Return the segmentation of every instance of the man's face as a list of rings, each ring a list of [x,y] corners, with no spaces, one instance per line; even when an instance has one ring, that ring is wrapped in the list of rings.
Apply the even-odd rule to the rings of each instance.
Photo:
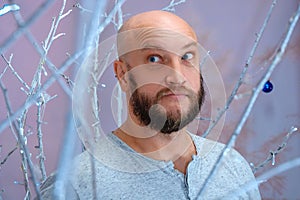
[[[202,78],[199,69],[200,62],[199,59],[199,50],[196,42],[188,37],[183,37],[177,34],[160,34],[156,32],[145,32],[139,37],[143,39],[139,44],[141,48],[130,52],[123,56],[122,60],[126,63],[128,72],[128,78],[130,89],[127,95],[131,112],[138,121],[139,125],[146,126],[163,133],[171,133],[179,130],[184,127],[194,119],[199,112],[203,101],[204,93],[202,82]]]
[[[127,96],[130,116],[137,120],[139,125],[148,126],[153,129],[165,133],[169,133],[180,130],[193,120],[200,110],[203,100],[204,93],[202,83],[202,78],[199,70],[200,60],[198,43],[186,33],[180,33],[164,29],[142,29],[128,33],[125,37],[120,36],[120,43],[119,53],[125,49],[131,49],[119,58],[126,66],[126,75],[129,85],[127,92]]]

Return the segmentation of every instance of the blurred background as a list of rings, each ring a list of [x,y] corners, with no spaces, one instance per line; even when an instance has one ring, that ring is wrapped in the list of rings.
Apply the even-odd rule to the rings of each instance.
[[[56,21],[64,1],[14,1],[2,0],[0,4],[0,44],[1,55],[0,62],[0,80],[5,89],[0,90],[0,199],[24,199],[25,193],[22,165],[22,158],[15,133],[7,121],[8,112],[5,96],[9,98],[12,112],[18,111],[26,101],[27,97],[25,90],[24,82],[31,86],[40,62],[41,56],[35,48],[35,42],[40,46],[45,44],[55,16]],[[223,79],[227,96],[229,96],[239,78],[249,56],[256,37],[272,4],[272,0],[257,0],[247,1],[229,0],[225,2],[214,0],[188,0],[172,2],[179,2],[173,11],[188,22],[195,30],[198,35],[200,44],[209,52],[219,69]],[[72,62],[65,64],[82,46],[85,40],[88,24],[92,16],[95,2],[67,0],[63,13],[68,13],[58,24],[56,32],[57,37],[50,46],[47,57],[58,69],[67,66],[67,70],[61,73],[60,83],[56,81],[44,92],[42,97],[50,100],[42,108],[42,129],[46,176],[57,169],[63,147],[67,144],[64,140],[66,132],[72,132],[75,139],[71,141],[74,146],[71,153],[76,156],[83,148],[72,125],[73,121],[71,111],[72,100],[71,95],[72,85],[82,57],[78,57]],[[266,159],[272,150],[276,150],[292,127],[300,127],[300,67],[300,26],[298,22],[283,59],[272,75],[270,79],[274,87],[270,93],[261,93],[236,143],[235,147],[246,159],[250,163],[257,165]],[[238,93],[240,97],[234,100],[226,114],[224,127],[218,141],[226,143],[237,123],[249,99],[249,93],[265,73],[270,63],[275,51],[288,27],[288,22],[290,18],[297,9],[299,0],[279,1],[275,6],[255,55],[250,65],[243,84]],[[296,167],[269,179],[260,185],[260,191],[263,199],[300,199],[299,183],[300,173],[300,168]],[[100,96],[100,120],[106,133],[118,127],[112,116],[111,103],[112,90],[116,83],[111,65],[104,73],[98,92]],[[39,165],[39,154],[37,134],[37,120],[38,102],[28,108],[24,131],[26,142],[34,167],[34,172],[40,182],[42,176]],[[127,0],[121,7],[124,20],[140,12],[166,8],[172,0]],[[276,156],[274,167],[270,162],[255,174],[257,176],[276,166],[300,156],[300,138],[299,131],[292,134],[288,141],[286,148]],[[99,36],[101,42],[116,33],[116,24],[110,22]],[[100,17],[100,23],[105,20],[115,5],[115,1],[111,0],[103,3],[104,7]],[[50,64],[46,62],[41,78],[42,87],[53,74],[50,68]],[[4,13],[4,8],[13,4],[18,6],[18,11]],[[18,35],[22,28],[15,19],[31,23]],[[199,121],[199,136],[207,127],[207,123]],[[31,180],[30,182],[31,196],[35,194]],[[8,67],[6,61],[10,61],[15,73]],[[204,107],[204,113],[209,112]]]

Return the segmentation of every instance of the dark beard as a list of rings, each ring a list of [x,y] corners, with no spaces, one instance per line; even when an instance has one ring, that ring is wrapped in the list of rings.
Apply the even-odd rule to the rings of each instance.
[[[146,94],[140,93],[138,88],[133,92],[130,98],[129,102],[133,109],[133,113],[138,119],[143,126],[148,126],[152,129],[160,132],[166,134],[170,134],[177,131],[181,129],[190,123],[199,113],[204,100],[204,96],[203,79],[201,75],[201,81],[200,88],[197,94],[195,92],[188,90],[189,94],[188,97],[190,100],[190,105],[188,110],[186,114],[182,115],[181,111],[177,110],[175,114],[163,112],[161,106],[157,106],[160,94],[164,92],[171,91],[170,89],[164,89],[158,93],[155,99],[151,100]],[[131,86],[132,89],[136,88],[136,83],[133,77],[130,77]],[[181,87],[177,89],[182,89]],[[176,115],[177,117],[173,116]]]

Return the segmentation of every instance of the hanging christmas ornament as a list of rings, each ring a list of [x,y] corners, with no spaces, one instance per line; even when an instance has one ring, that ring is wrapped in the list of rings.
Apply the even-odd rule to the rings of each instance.
[[[263,92],[268,93],[272,91],[273,89],[273,84],[268,80],[264,85],[264,86],[262,90]]]

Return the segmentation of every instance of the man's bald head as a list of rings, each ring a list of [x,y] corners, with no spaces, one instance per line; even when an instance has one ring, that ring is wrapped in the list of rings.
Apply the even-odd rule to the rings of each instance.
[[[187,36],[191,37],[195,40],[197,40],[197,37],[192,27],[185,21],[181,18],[174,14],[169,12],[158,10],[153,10],[155,11],[150,11],[138,14],[132,17],[125,22],[121,28],[120,27],[119,33],[125,31],[141,28],[159,28],[170,29],[170,30],[184,34]]]
[[[176,47],[171,45],[182,43],[185,43],[189,41],[197,42],[197,38],[196,34],[191,26],[185,21],[181,18],[174,14],[166,11],[155,10],[138,14],[132,17],[125,22],[118,32],[118,52],[119,56],[125,55],[127,53],[139,49],[143,49],[145,46],[159,43],[163,46],[167,46],[169,51],[176,51]]]

